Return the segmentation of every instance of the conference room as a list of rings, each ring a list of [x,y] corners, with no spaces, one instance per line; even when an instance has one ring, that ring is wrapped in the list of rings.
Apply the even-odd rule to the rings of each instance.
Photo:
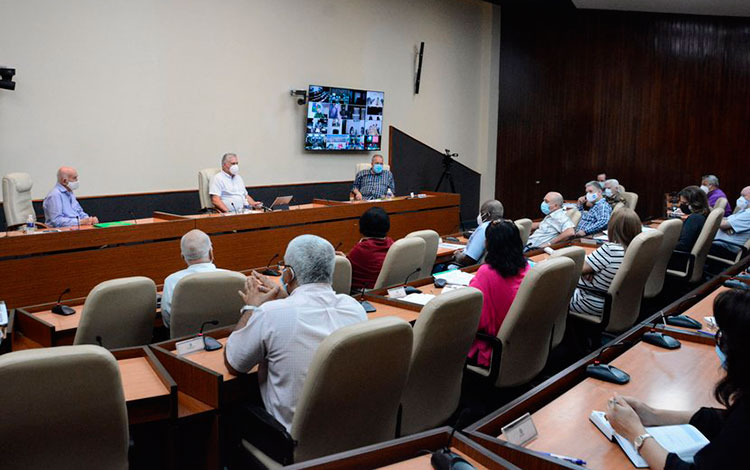
[[[332,5],[321,0],[200,2],[7,0],[0,16],[0,176],[2,181],[0,228],[0,467],[7,469],[75,468],[318,469],[631,469],[743,468],[740,453],[750,427],[744,409],[747,359],[743,337],[750,331],[750,180],[737,164],[750,148],[748,133],[750,6],[730,1],[507,0],[351,1]]]

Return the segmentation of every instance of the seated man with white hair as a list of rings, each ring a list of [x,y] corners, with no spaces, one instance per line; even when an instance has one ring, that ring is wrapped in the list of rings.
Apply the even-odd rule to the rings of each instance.
[[[575,234],[575,226],[563,208],[564,198],[559,192],[549,192],[545,196],[541,206],[541,210],[545,215],[544,219],[540,222],[534,222],[532,225],[533,232],[529,238],[526,246],[527,249],[540,247],[544,247],[572,238]]]
[[[284,257],[284,267],[281,278],[281,287],[256,272],[248,277],[245,289],[241,294],[245,303],[242,316],[227,341],[225,349],[225,364],[230,371],[239,374],[247,373],[259,364],[258,381],[265,409],[289,431],[308,368],[319,345],[326,337],[339,328],[367,320],[364,308],[352,297],[335,293],[332,288],[335,254],[333,246],[322,238],[312,235],[302,235],[289,242]]]
[[[43,207],[45,215],[45,224],[51,227],[64,227],[82,225],[92,225],[98,223],[97,217],[90,216],[84,211],[73,193],[79,186],[78,173],[75,168],[69,167],[61,167],[57,172],[57,183],[51,191],[45,197],[43,203]]]
[[[609,179],[605,181],[603,195],[606,201],[612,209],[619,203],[623,203],[627,208],[627,202],[621,194],[624,190],[624,189],[619,183],[617,179]]]
[[[185,234],[182,238],[180,243],[182,256],[188,267],[170,275],[165,279],[163,288],[161,304],[161,309],[163,321],[166,327],[169,327],[170,322],[172,297],[178,281],[190,274],[201,272],[217,271],[216,267],[213,263],[213,256],[212,245],[209,236],[200,230],[194,229]]]
[[[582,237],[600,232],[606,228],[609,221],[612,210],[603,197],[601,188],[596,181],[590,181],[585,186],[586,194],[578,199],[578,210],[583,212],[576,231],[576,236]]]

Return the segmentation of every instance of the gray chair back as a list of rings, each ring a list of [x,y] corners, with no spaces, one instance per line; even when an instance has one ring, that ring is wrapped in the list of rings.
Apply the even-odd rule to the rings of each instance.
[[[421,279],[431,277],[432,271],[435,264],[440,238],[437,232],[433,230],[422,230],[408,233],[405,238],[419,237],[425,241],[425,248],[423,261],[420,272],[414,276],[414,279]]]
[[[352,277],[352,267],[350,261],[344,256],[336,255],[333,276],[332,289],[338,294],[344,294],[349,295],[351,291]]]
[[[17,172],[6,174],[2,179],[3,206],[6,222],[6,226],[10,227],[16,225],[26,223],[29,215],[32,215],[36,222],[36,215],[33,208],[31,194],[31,190],[33,183],[30,174]]]
[[[426,304],[423,308],[413,328],[414,338],[409,376],[401,401],[401,435],[407,435],[438,427],[447,421],[459,405],[464,365],[466,358],[477,332],[482,309],[483,296],[479,290],[472,288],[463,288],[442,294]]]
[[[620,193],[625,201],[625,206],[635,211],[639,197],[637,193],[624,191]]]
[[[563,340],[566,327],[568,312],[568,308],[569,302],[580,278],[582,271],[586,253],[583,248],[576,246],[570,246],[555,250],[555,251],[549,258],[567,257],[573,261],[575,266],[573,274],[570,278],[568,287],[569,291],[567,299],[555,321],[551,348],[556,348]]]
[[[683,223],[681,219],[674,218],[665,221],[660,224],[658,229],[663,235],[661,245],[653,268],[647,280],[643,296],[646,298],[653,298],[661,293],[664,283],[669,260],[678,242]]]
[[[2,406],[2,418],[0,422],[0,452],[3,470],[38,469],[74,470],[88,469],[127,470],[129,437],[127,412],[118,363],[109,351],[97,346],[83,345],[24,350],[0,355],[0,402]]]
[[[724,214],[725,208],[718,207],[718,200],[717,205],[709,214],[691,252],[694,256],[695,260],[692,275],[688,282],[694,283],[702,280],[705,262],[712,243],[718,230]]]
[[[519,230],[520,235],[522,244],[524,247],[527,243],[530,235],[532,224],[532,220],[527,218],[523,218],[514,221]]]
[[[240,318],[240,310],[243,306],[243,302],[237,291],[244,289],[246,277],[240,273],[220,270],[222,271],[204,272],[191,274],[179,280],[174,290],[170,315],[170,332],[171,338],[177,338],[197,334],[203,322],[216,320],[220,323],[210,328],[216,328],[235,324]]]
[[[156,285],[150,278],[138,276],[111,280],[100,283],[91,290],[84,303],[80,321],[74,340],[74,344],[98,344],[97,336],[101,339],[101,346],[111,349],[151,344],[156,313]]]
[[[198,176],[198,187],[201,209],[209,209],[214,207],[209,192],[211,179],[222,170],[219,168],[206,168],[199,171]]]
[[[409,282],[418,279],[421,272],[415,272],[419,267],[420,271],[424,260],[425,243],[423,239],[419,237],[399,239],[391,245],[384,260],[380,273],[374,285],[374,289],[379,289],[394,285],[403,284],[410,275]]]

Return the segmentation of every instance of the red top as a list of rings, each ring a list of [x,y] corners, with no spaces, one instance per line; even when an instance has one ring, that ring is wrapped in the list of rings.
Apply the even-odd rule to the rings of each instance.
[[[483,305],[478,330],[492,336],[496,336],[513,302],[522,281],[529,269],[529,265],[521,269],[516,276],[505,278],[485,263],[479,269],[469,285],[478,289],[483,293]],[[478,366],[490,367],[492,351],[490,344],[482,340],[475,339],[468,354],[470,358],[476,357]]]
[[[389,248],[394,242],[391,238],[387,237],[385,239],[371,238],[360,240],[352,249],[347,256],[352,266],[352,290],[364,289],[372,289],[377,279]]]

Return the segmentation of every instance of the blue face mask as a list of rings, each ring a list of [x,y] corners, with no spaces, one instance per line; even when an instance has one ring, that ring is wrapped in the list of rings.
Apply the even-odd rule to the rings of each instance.
[[[383,165],[381,164],[374,164],[373,167],[373,171],[375,174],[379,174],[382,173],[383,169]]]
[[[540,206],[541,212],[546,215],[548,215],[551,211],[549,205],[546,201],[543,201]]]
[[[720,360],[722,368],[726,370],[726,356],[725,354],[717,344],[715,347],[716,353]]]

